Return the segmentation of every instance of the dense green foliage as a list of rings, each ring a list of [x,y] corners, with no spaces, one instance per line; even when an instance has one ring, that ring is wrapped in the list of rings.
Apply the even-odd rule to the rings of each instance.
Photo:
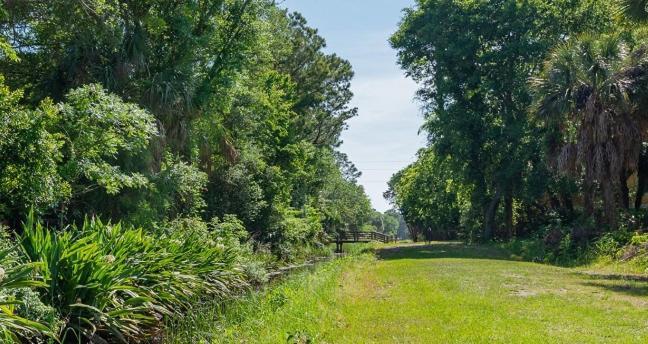
[[[36,108],[42,120],[28,126],[17,116],[8,117],[7,131],[28,143],[35,141],[15,132],[13,125],[42,136],[43,145],[31,147],[38,154],[19,154],[2,175],[9,195],[19,193],[2,202],[3,218],[16,225],[31,206],[46,217],[80,222],[87,213],[138,224],[198,216],[206,219],[236,214],[259,240],[280,240],[283,220],[294,216],[293,209],[305,214],[308,207],[335,218],[336,214],[322,210],[334,185],[348,189],[350,197],[365,198],[363,191],[354,187],[353,166],[336,150],[341,132],[357,111],[348,105],[351,98],[350,83],[353,73],[347,60],[322,52],[325,43],[299,14],[289,14],[264,1],[179,1],[172,5],[164,1],[126,2],[114,0],[90,5],[54,1],[41,4],[9,3],[3,10],[5,19],[0,30],[15,52],[18,59],[3,59],[0,67],[7,83],[5,113]],[[359,212],[371,210],[367,202],[350,202]],[[48,176],[50,183],[27,182],[42,175]],[[19,143],[6,144],[14,152]]]
[[[141,229],[130,229],[117,225],[106,225],[97,220],[88,220],[79,228],[74,227],[58,232],[49,229],[29,218],[18,240],[22,252],[28,261],[42,264],[40,276],[46,285],[43,296],[60,314],[63,321],[58,332],[63,340],[78,340],[82,339],[96,341],[113,337],[125,341],[131,341],[143,335],[157,324],[164,315],[169,315],[187,308],[196,297],[211,295],[224,296],[245,285],[243,273],[236,264],[237,258],[236,252],[218,243],[217,232],[182,232],[160,233],[154,237]]]
[[[357,180],[360,172],[339,150],[341,134],[358,111],[350,106],[352,69],[348,61],[324,51],[325,42],[301,15],[288,13],[267,0],[145,1],[114,0],[86,2],[54,1],[40,2],[3,2],[0,8],[0,222],[13,239],[4,240],[1,267],[9,278],[0,278],[0,301],[3,305],[0,330],[5,339],[54,337],[64,342],[131,342],[156,334],[168,315],[185,313],[201,298],[222,299],[251,284],[265,281],[267,268],[328,251],[326,244],[337,231],[366,229],[372,218],[371,204]],[[382,230],[393,231],[392,221]]]
[[[396,210],[391,209],[383,213],[376,211],[372,214],[371,218],[370,229],[373,231],[375,231],[390,235],[397,235],[398,233],[400,222],[400,215]]]
[[[473,1],[433,0],[419,2],[416,7],[407,11],[399,29],[392,38],[392,44],[399,52],[400,63],[410,76],[421,85],[419,96],[427,108],[425,129],[429,134],[430,145],[438,157],[448,168],[454,183],[454,193],[464,194],[468,205],[463,211],[462,224],[470,233],[481,227],[479,235],[488,240],[495,236],[511,236],[514,232],[514,211],[529,211],[529,205],[542,196],[551,183],[542,156],[541,130],[528,112],[532,99],[528,78],[534,75],[552,47],[566,37],[588,29],[606,27],[605,7],[597,2],[565,1]],[[499,220],[500,203],[503,209]],[[435,25],[441,21],[448,25]]]
[[[38,295],[29,288],[44,286],[42,282],[33,280],[32,274],[39,264],[23,262],[12,247],[3,241],[0,247],[0,297],[2,297],[2,304],[0,308],[0,341],[9,343],[19,340],[19,335],[29,337],[42,335],[47,336],[53,336],[53,329],[39,322],[54,319],[46,315],[53,315],[53,309],[44,306],[38,299]],[[25,309],[25,300],[32,300],[31,310]],[[22,317],[17,313],[23,313]]]
[[[647,177],[645,165],[647,70],[645,51],[648,43],[641,18],[645,16],[645,1],[614,1],[420,0],[413,8],[406,10],[398,31],[392,36],[391,43],[398,52],[400,65],[420,86],[419,97],[424,103],[429,146],[419,154],[418,161],[393,177],[386,195],[401,211],[415,236],[428,232],[447,233],[456,229],[463,238],[487,240],[531,237],[544,247],[544,258],[556,260],[561,250],[573,257],[584,255],[614,234],[616,244],[627,245],[633,234],[647,225],[642,207]],[[629,194],[635,192],[634,210]]]
[[[457,228],[460,224],[460,195],[453,189],[451,172],[446,161],[436,158],[433,151],[422,151],[418,161],[393,177],[390,183],[390,191],[385,195],[400,207],[404,219],[409,225],[410,237],[415,238],[423,237],[430,240],[436,235],[435,239],[449,239],[449,232]],[[439,237],[439,233],[445,233],[446,237]]]
[[[250,286],[268,281],[268,270],[313,256],[331,254],[327,243],[341,231],[376,231],[415,239],[520,239],[510,243],[532,259],[562,262],[594,256],[630,260],[645,268],[648,244],[641,229],[648,225],[648,214],[641,208],[648,181],[647,106],[648,68],[647,1],[545,0],[420,0],[407,11],[391,42],[406,73],[421,85],[418,95],[424,106],[429,146],[420,151],[416,162],[394,176],[385,195],[397,206],[384,214],[374,211],[358,179],[360,173],[339,147],[348,121],[358,113],[351,105],[353,69],[347,60],[325,51],[326,43],[299,13],[287,13],[270,0],[123,0],[77,1],[3,1],[0,5],[0,336],[2,342],[114,343],[157,339],[171,315],[183,316],[203,302],[219,304]],[[630,192],[636,193],[632,210]]]

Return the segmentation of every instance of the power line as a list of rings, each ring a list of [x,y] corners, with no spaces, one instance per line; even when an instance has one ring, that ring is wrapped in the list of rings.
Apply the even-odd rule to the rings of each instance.
[[[386,160],[382,161],[352,161],[355,163],[410,163],[414,162],[414,160],[402,161],[391,161]]]
[[[393,171],[397,170],[395,168],[389,169],[385,168],[387,169],[358,169],[361,171]]]

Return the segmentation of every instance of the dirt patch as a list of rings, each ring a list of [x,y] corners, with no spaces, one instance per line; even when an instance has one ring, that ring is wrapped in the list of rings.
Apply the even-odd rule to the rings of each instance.
[[[518,290],[517,290],[511,293],[511,295],[519,297],[525,297],[523,298],[536,296],[539,294],[535,291],[522,289]]]

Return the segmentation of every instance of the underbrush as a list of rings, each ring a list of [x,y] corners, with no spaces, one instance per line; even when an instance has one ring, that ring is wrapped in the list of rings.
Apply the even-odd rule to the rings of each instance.
[[[643,222],[630,214],[626,214],[622,219],[620,228],[613,231],[593,230],[594,226],[589,223],[576,223],[569,225],[556,221],[544,227],[529,238],[513,240],[497,245],[512,253],[512,258],[537,262],[541,262],[573,267],[580,266],[591,266],[604,267],[636,273],[648,273],[648,233],[643,233],[640,228]]]
[[[221,303],[246,293],[252,286],[267,283],[268,271],[288,262],[274,254],[268,246],[251,241],[242,223],[234,217],[227,217],[206,223],[198,219],[183,219],[161,224],[158,228],[149,230],[115,224],[104,223],[97,219],[87,219],[81,226],[70,226],[61,230],[46,227],[32,216],[27,219],[20,234],[10,239],[5,229],[0,230],[4,236],[0,241],[0,342],[65,343],[132,343],[146,340],[159,341],[169,319],[184,314],[193,314],[206,303]],[[299,256],[332,254],[329,247],[314,244],[290,251]]]

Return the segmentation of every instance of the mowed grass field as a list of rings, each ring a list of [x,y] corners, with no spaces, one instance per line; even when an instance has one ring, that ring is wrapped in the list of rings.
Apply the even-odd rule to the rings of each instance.
[[[639,278],[628,280],[619,275],[587,274],[577,270],[509,260],[506,252],[493,247],[471,246],[455,243],[437,243],[430,245],[414,245],[382,248],[376,254],[338,260],[325,264],[314,271],[300,274],[263,292],[253,293],[221,312],[215,309],[199,314],[187,324],[180,324],[175,334],[177,343],[190,339],[195,342],[228,343],[648,343],[648,282]]]

